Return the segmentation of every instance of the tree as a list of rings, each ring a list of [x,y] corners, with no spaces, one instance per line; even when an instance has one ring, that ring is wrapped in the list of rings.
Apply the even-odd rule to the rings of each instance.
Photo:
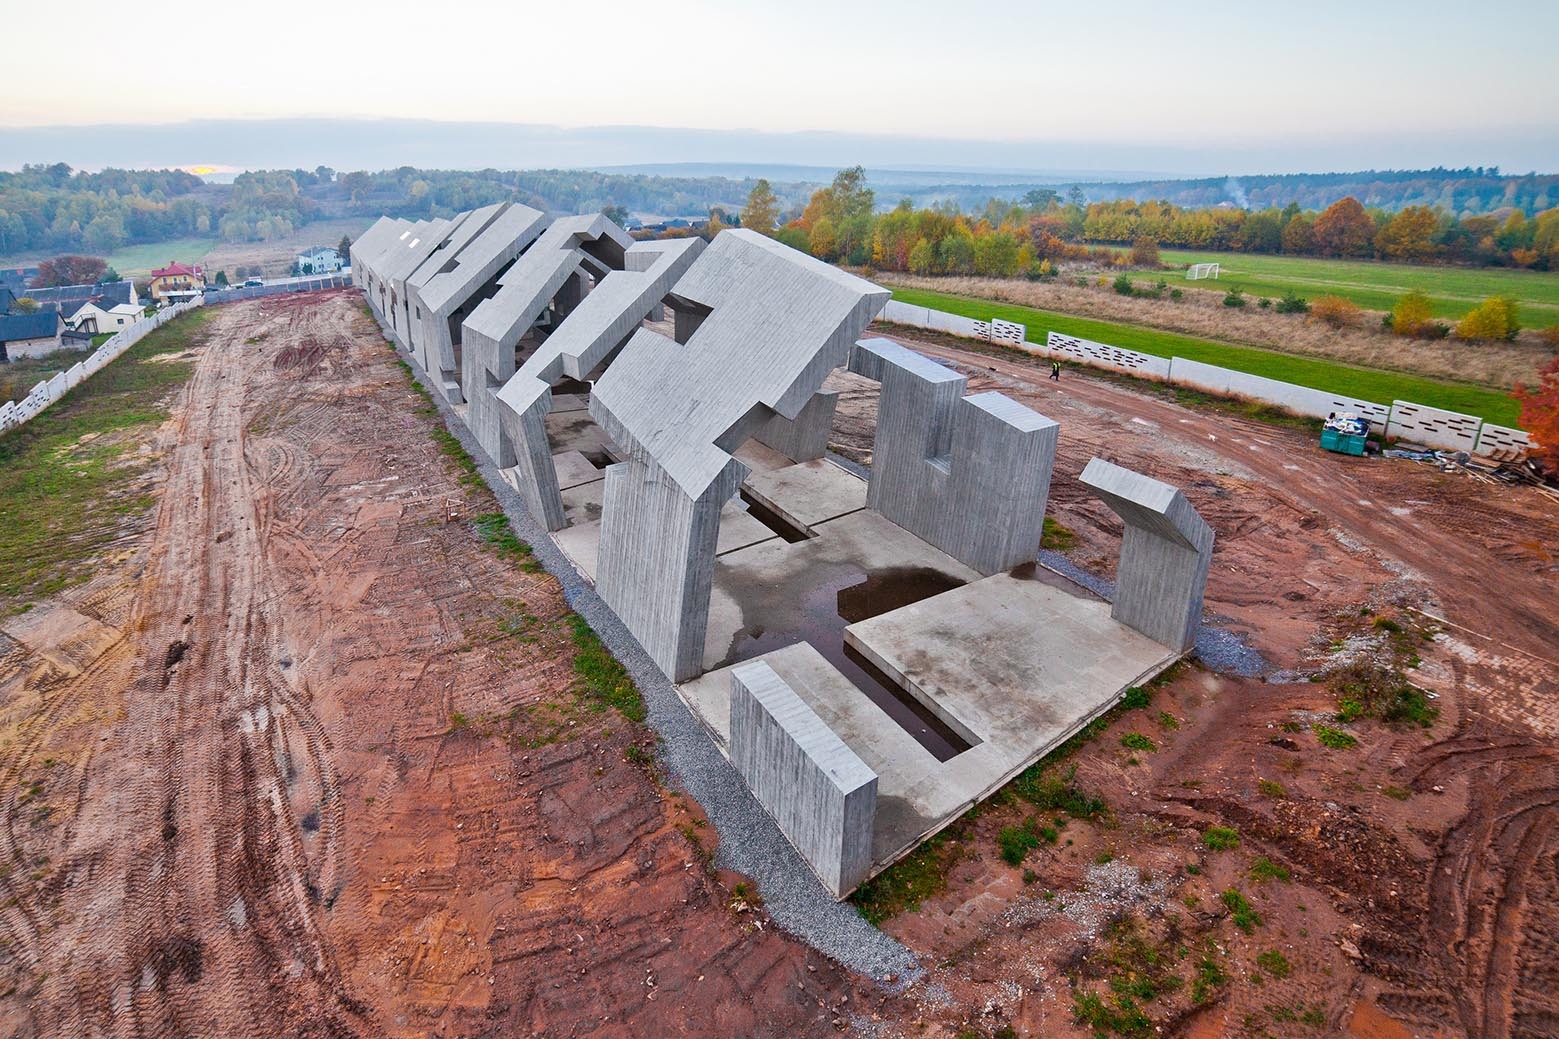
[[[630,215],[626,207],[618,205],[610,205],[601,208],[601,214],[620,227],[625,225]],[[340,253],[344,256],[348,254],[344,252]]]
[[[1317,247],[1324,255],[1341,256],[1368,256],[1376,231],[1375,223],[1356,198],[1348,196],[1331,205],[1316,218],[1314,232]]]
[[[1391,328],[1396,335],[1409,337],[1422,335],[1430,326],[1432,317],[1432,304],[1430,298],[1421,291],[1413,290],[1401,297],[1392,308],[1391,315],[1392,321]]]
[[[115,282],[122,280],[120,275],[115,268],[111,266],[107,266],[103,272],[97,278],[96,284],[101,284]]]
[[[1538,385],[1530,390],[1523,384],[1516,385],[1513,395],[1521,406],[1521,426],[1538,445],[1532,455],[1552,474],[1559,474],[1559,356],[1555,356],[1540,370]]]
[[[819,259],[830,260],[835,257],[838,244],[837,237],[832,219],[825,216],[821,218],[814,224],[809,233],[809,241],[811,254]]]
[[[1374,245],[1383,258],[1407,262],[1422,262],[1432,259],[1438,251],[1434,238],[1439,229],[1439,218],[1435,211],[1426,206],[1409,206],[1390,218],[1375,236]]]
[[[917,240],[908,257],[908,266],[911,272],[918,275],[928,275],[933,273],[935,264],[935,252],[928,239],[923,236]]]
[[[40,261],[39,273],[32,283],[32,287],[43,288],[70,285],[82,285],[95,284],[100,276],[108,268],[105,260],[95,257],[67,254]]]
[[[229,285],[229,280],[225,270],[218,270],[215,276],[214,283],[220,287],[225,287]]]
[[[1134,240],[1131,253],[1131,261],[1134,266],[1156,269],[1162,266],[1158,243],[1153,237],[1141,236]]]
[[[39,309],[39,304],[33,298],[24,296],[14,300],[13,305],[13,309],[19,313],[36,313]]]
[[[1314,221],[1308,214],[1300,213],[1291,218],[1285,225],[1282,232],[1282,253],[1290,255],[1308,255],[1313,253],[1316,246],[1314,232]]]
[[[1467,314],[1457,324],[1455,329],[1458,339],[1495,341],[1513,339],[1519,330],[1517,302],[1513,298],[1496,296],[1488,298]]]
[[[759,179],[750,192],[746,204],[741,212],[741,226],[765,235],[772,235],[778,218],[778,198],[767,179]]]
[[[352,242],[349,236],[343,235],[337,246],[337,252],[343,263],[349,263],[350,251]]]

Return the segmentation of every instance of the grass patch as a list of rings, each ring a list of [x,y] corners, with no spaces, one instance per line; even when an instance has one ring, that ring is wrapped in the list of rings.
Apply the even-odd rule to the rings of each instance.
[[[1251,933],[1257,927],[1262,925],[1262,919],[1243,894],[1236,889],[1230,888],[1222,893],[1221,900],[1230,913],[1233,922],[1242,932]]]
[[[500,557],[516,563],[526,572],[539,572],[544,568],[534,558],[532,547],[515,534],[507,516],[500,512],[478,514],[471,522],[479,537],[493,548]]]
[[[1289,962],[1283,954],[1276,950],[1268,950],[1259,954],[1256,958],[1257,966],[1270,976],[1276,979],[1287,978],[1292,972],[1292,968]]]
[[[909,304],[929,307],[985,321],[995,317],[1028,325],[1030,337],[1042,340],[1044,331],[1055,331],[1161,357],[1177,356],[1298,385],[1385,403],[1401,398],[1437,408],[1483,416],[1486,421],[1515,426],[1519,418],[1519,408],[1515,401],[1498,390],[1349,365],[1325,359],[1215,341],[1123,323],[1074,316],[1023,306],[918,289],[894,288],[893,298]]]
[[[1151,702],[1151,691],[1141,686],[1133,686],[1127,688],[1119,705],[1124,709],[1142,709],[1148,707]]]
[[[156,498],[142,478],[155,463],[140,452],[145,433],[169,416],[165,403],[193,372],[193,361],[154,359],[194,348],[214,312],[200,307],[154,330],[112,364],[72,390],[69,395],[22,426],[0,435],[0,616],[90,578],[93,558],[118,535],[127,518],[146,512]]]
[[[106,258],[109,265],[125,277],[148,274],[154,269],[162,268],[172,261],[188,264],[196,264],[219,243],[216,239],[193,237],[183,237],[155,243],[127,246],[115,251]]]
[[[961,838],[966,834],[967,823],[958,823],[932,837],[915,850],[857,888],[850,898],[865,919],[875,925],[901,913],[918,911],[924,899],[931,898],[945,889],[947,875],[962,856]]]
[[[1202,834],[1203,843],[1210,849],[1215,851],[1232,850],[1240,845],[1240,837],[1238,831],[1234,828],[1218,826],[1210,826]]]
[[[614,707],[632,722],[642,722],[647,714],[641,695],[626,670],[606,649],[584,618],[575,613],[566,617],[576,649],[573,666],[579,689],[601,707]]]
[[[1067,551],[1074,547],[1077,541],[1077,536],[1074,531],[1047,515],[1043,522],[1041,548],[1061,552]]]
[[[1107,815],[1109,810],[1105,801],[1082,790],[1076,783],[1076,767],[1072,767],[1063,774],[1052,772],[1036,764],[1017,777],[1009,787],[1014,795],[1044,811],[1061,811],[1074,818],[1092,820]]]
[[[1027,824],[1019,826],[1010,826],[1002,828],[998,835],[998,846],[1002,859],[1010,865],[1015,867],[1021,864],[1028,852],[1038,847],[1041,839],[1032,826]]]
[[[1287,795],[1286,788],[1279,782],[1267,779],[1260,779],[1258,783],[1258,791],[1264,796],[1275,799],[1285,799]]]
[[[1330,749],[1349,749],[1355,746],[1357,742],[1356,738],[1350,734],[1341,730],[1321,724],[1317,724],[1312,727],[1318,742]]]
[[[1412,791],[1407,788],[1395,785],[1388,785],[1383,787],[1381,791],[1384,795],[1399,801],[1407,801],[1412,795]]]
[[[1156,751],[1156,745],[1152,739],[1142,733],[1130,732],[1121,736],[1120,741],[1123,747],[1137,751]]]
[[[1248,870],[1248,876],[1254,881],[1259,883],[1271,880],[1289,882],[1291,878],[1290,871],[1280,864],[1275,862],[1264,856],[1255,859],[1251,864]]]

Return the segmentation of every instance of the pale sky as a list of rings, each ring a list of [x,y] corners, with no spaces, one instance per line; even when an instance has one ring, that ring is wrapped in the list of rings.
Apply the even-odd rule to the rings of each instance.
[[[1559,19],[1551,0],[1244,2],[957,0],[711,2],[707,0],[569,0],[514,4],[448,0],[360,0],[354,3],[221,3],[163,18],[116,0],[76,0],[68,10],[30,2],[6,16],[7,34],[19,40],[63,39],[61,20],[100,28],[128,21],[137,43],[75,60],[48,46],[14,47],[7,53],[9,90],[0,93],[0,128],[304,116],[390,117],[584,126],[642,126],[866,133],[977,140],[1095,142],[1186,149],[1402,137],[1446,142],[1446,163],[1504,163],[1508,169],[1559,169]],[[1455,156],[1460,133],[1479,141],[1477,155]],[[954,163],[958,157],[939,153],[926,161]]]

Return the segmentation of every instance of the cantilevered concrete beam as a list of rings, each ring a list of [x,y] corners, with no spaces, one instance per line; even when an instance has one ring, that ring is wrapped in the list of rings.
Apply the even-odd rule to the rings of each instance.
[[[652,309],[659,304],[704,249],[703,239],[693,238],[632,244],[625,253],[627,269],[609,273],[517,371],[497,394],[503,431],[514,446],[519,487],[531,512],[552,531],[566,527],[564,508],[544,423],[545,416],[551,409],[551,387],[565,376],[583,381],[621,349]]]
[[[856,336],[887,301],[889,292],[746,229],[722,231],[675,286],[674,296],[692,305],[677,311],[703,315],[683,346],[648,329],[639,329],[594,389],[588,409],[611,441],[628,454],[629,461],[607,469],[597,582],[598,592],[668,676],[679,681],[697,674],[701,665],[720,509],[736,492],[748,469],[730,454],[775,414],[796,421],[831,371],[843,363]]]
[[[991,575],[1035,559],[1039,548],[1059,430],[1059,424],[996,392],[965,396],[966,378],[911,350],[883,338],[859,342],[851,353],[850,370],[882,384],[866,505],[982,574]]]
[[[464,324],[462,334],[462,388],[470,409],[466,420],[476,438],[501,469],[516,465],[513,442],[503,428],[496,394],[516,373],[516,346],[553,304],[559,317],[567,315],[585,295],[587,279],[603,279],[611,270],[622,270],[631,238],[612,221],[599,214],[564,218],[553,223],[500,279],[498,293],[478,306]]]
[[[462,228],[462,236],[471,235],[466,241],[452,246],[452,255],[437,254],[411,278],[413,347],[431,382],[454,404],[464,400],[455,350],[464,316],[497,288],[496,279],[505,268],[536,240],[548,223],[544,213],[517,203],[502,203],[486,221],[479,218],[480,210]]]
[[[1157,641],[1183,652],[1194,647],[1214,540],[1213,530],[1177,488],[1095,457],[1088,464],[1079,480],[1093,491],[1126,523],[1112,617]]]

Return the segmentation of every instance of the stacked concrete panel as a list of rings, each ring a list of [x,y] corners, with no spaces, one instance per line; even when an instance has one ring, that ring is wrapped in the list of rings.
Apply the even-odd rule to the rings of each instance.
[[[1430,407],[1396,399],[1392,405],[1389,421],[1385,431],[1386,436],[1405,439],[1434,448],[1471,452],[1476,449],[1482,421],[1479,417]]]
[[[1049,355],[1070,358],[1089,365],[1109,368],[1148,378],[1167,379],[1170,373],[1171,359],[1146,354],[1052,332],[1047,333],[1046,351]]]
[[[551,387],[564,377],[584,381],[616,354],[703,251],[705,244],[701,238],[634,243],[625,252],[626,269],[609,273],[502,387],[497,396],[503,430],[514,449],[519,487],[532,513],[552,531],[566,526],[563,501],[543,421],[551,408]]]
[[[1094,491],[1126,524],[1111,616],[1152,639],[1182,652],[1194,647],[1214,540],[1213,530],[1177,488],[1095,457],[1086,467],[1079,481]]]
[[[841,898],[864,879],[871,866],[878,777],[764,661],[758,660],[737,666],[731,673],[730,728],[730,758],[756,798],[835,897]]]
[[[1525,452],[1531,449],[1532,441],[1527,433],[1519,429],[1501,426],[1484,422],[1479,431],[1476,451],[1481,454],[1492,454],[1498,452]]]
[[[1038,552],[1059,430],[1059,424],[996,392],[964,397],[965,377],[891,341],[878,339],[859,342],[850,357],[850,370],[882,384],[867,506],[981,573],[990,575],[1034,559]]]
[[[479,227],[469,221],[466,230],[474,232],[452,256],[421,271],[412,288],[414,306],[413,349],[431,382],[453,403],[464,401],[455,349],[459,342],[461,324],[467,314],[496,290],[496,279],[542,232],[548,222],[540,211],[515,203],[504,203]]]
[[[607,470],[596,589],[666,674],[679,682],[700,672],[721,506],[735,494],[748,469],[731,454],[775,414],[796,421],[832,370],[845,362],[854,339],[888,299],[887,291],[750,231],[733,230],[720,233],[675,286],[674,295],[699,317],[684,345],[648,329],[639,329],[593,390],[588,410],[609,438],[630,460]]]
[[[589,291],[590,283],[624,267],[626,251],[632,242],[627,233],[602,215],[559,218],[500,276],[498,293],[481,303],[464,322],[462,333],[462,390],[470,409],[466,421],[480,444],[502,469],[516,465],[514,445],[503,425],[497,393],[516,373],[516,349],[523,337],[545,320],[546,325],[571,312]]]
[[[1351,412],[1369,420],[1377,431],[1384,432],[1390,411],[1386,405],[1207,364],[1176,357],[1171,360],[1168,381],[1213,393],[1261,401],[1303,415],[1325,419],[1334,414]]]

